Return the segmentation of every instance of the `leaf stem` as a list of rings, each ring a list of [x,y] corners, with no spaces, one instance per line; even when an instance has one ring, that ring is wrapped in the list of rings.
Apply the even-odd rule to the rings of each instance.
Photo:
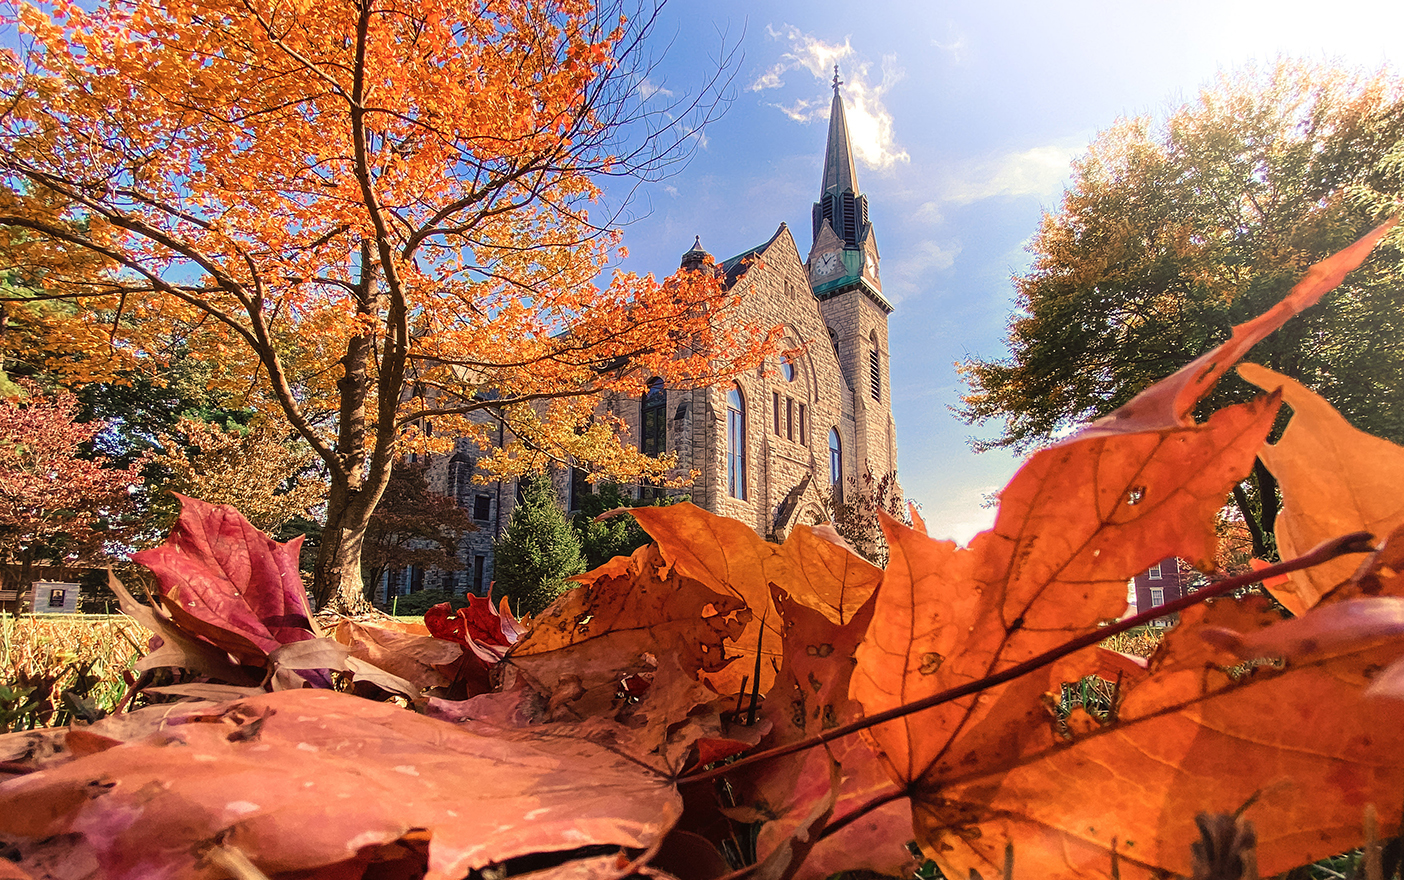
[[[829,837],[863,816],[889,803],[907,796],[910,791],[905,787],[898,787],[869,800],[853,810],[826,825],[818,836],[820,840]]]
[[[1257,582],[1319,564],[1348,553],[1372,552],[1373,548],[1368,543],[1373,536],[1366,532],[1355,532],[1324,542],[1302,556],[1212,585],[1180,599],[1082,635],[1033,658],[986,677],[800,740],[740,758],[723,766],[681,777],[678,784],[706,781],[731,773],[743,767],[807,750],[844,736],[979,692],[1022,676],[1117,634]]]

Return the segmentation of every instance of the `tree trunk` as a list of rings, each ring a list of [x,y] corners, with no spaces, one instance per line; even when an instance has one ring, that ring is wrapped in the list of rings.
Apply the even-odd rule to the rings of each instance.
[[[334,480],[328,503],[327,518],[313,573],[312,596],[317,609],[327,608],[342,614],[357,614],[370,610],[370,604],[365,598],[361,562],[365,534],[379,494],[368,492],[364,489],[353,491]]]
[[[1275,534],[1275,522],[1279,507],[1277,482],[1260,459],[1255,459],[1252,472],[1246,482],[1252,482],[1256,498],[1250,498],[1242,482],[1233,488],[1233,498],[1243,517],[1252,539],[1254,556],[1268,562],[1278,562]]]

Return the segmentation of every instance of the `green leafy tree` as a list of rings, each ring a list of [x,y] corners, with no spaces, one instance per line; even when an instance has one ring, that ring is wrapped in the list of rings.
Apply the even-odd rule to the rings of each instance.
[[[532,476],[522,479],[521,499],[512,512],[507,531],[494,547],[494,602],[506,596],[517,615],[537,614],[570,586],[565,579],[587,570],[579,540],[561,508],[551,483],[543,477]]]
[[[572,524],[579,539],[582,553],[590,570],[597,567],[617,556],[627,556],[652,540],[632,516],[618,515],[600,521],[595,518],[611,510],[644,506],[665,506],[687,500],[691,496],[684,495],[661,498],[637,499],[623,492],[615,484],[603,484],[598,491],[581,498],[581,508],[572,518]]]
[[[967,423],[1001,423],[999,437],[974,442],[978,449],[1005,447],[1022,452],[1051,442],[1075,424],[1107,414],[1153,383],[1229,337],[1232,327],[1276,304],[1312,263],[1348,244],[1398,207],[1404,172],[1404,81],[1387,74],[1362,75],[1320,65],[1280,60],[1274,67],[1224,75],[1158,125],[1146,117],[1121,120],[1100,135],[1074,166],[1074,178],[1057,212],[1046,214],[1031,247],[1035,259],[1029,273],[1015,279],[1018,306],[1009,328],[1007,357],[967,359],[961,366],[968,389],[957,412]],[[1371,260],[1321,303],[1254,348],[1248,358],[1307,383],[1360,428],[1398,442],[1404,439],[1404,259],[1397,239],[1384,243]],[[1234,495],[1260,557],[1273,554],[1271,534],[1278,506],[1276,483],[1260,462]],[[1230,402],[1250,398],[1256,390],[1231,377],[1199,405],[1201,416]]]

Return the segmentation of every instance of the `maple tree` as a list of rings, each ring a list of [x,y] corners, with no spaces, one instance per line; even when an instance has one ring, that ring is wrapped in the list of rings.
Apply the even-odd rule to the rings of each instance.
[[[364,530],[402,452],[439,450],[458,436],[486,441],[504,424],[510,441],[489,461],[514,475],[567,457],[624,479],[657,478],[673,463],[621,447],[617,421],[595,415],[598,395],[615,390],[634,395],[651,376],[698,386],[756,364],[775,332],[725,320],[733,298],[704,272],[663,281],[617,272],[604,287],[593,280],[617,252],[620,237],[592,207],[601,175],[653,177],[684,156],[715,106],[716,80],[674,105],[658,106],[642,83],[652,14],[624,18],[619,7],[579,2],[366,0],[341,5],[190,0],[178,3],[20,6],[17,18],[27,52],[1,56],[0,241],[8,266],[36,283],[23,299],[75,300],[81,307],[33,324],[81,341],[76,359],[55,362],[82,381],[157,364],[185,345],[220,366],[210,385],[285,421],[316,452],[329,476],[328,502],[312,587],[317,602],[360,607]]]
[[[72,394],[60,390],[47,394],[32,382],[20,380],[18,387],[24,396],[0,397],[0,557],[6,589],[16,589],[31,582],[35,563],[46,560],[55,564],[99,564],[110,559],[106,548],[124,538],[135,510],[132,491],[141,481],[141,461],[124,468],[109,467],[103,456],[84,457],[83,452],[103,426],[103,422],[75,422],[77,403]]]
[[[317,474],[308,472],[316,458],[309,447],[292,442],[265,419],[245,427],[227,426],[184,418],[178,420],[179,437],[163,434],[157,438],[163,451],[151,460],[166,473],[161,490],[196,497],[213,504],[231,504],[258,529],[272,532],[295,517],[305,517],[325,496],[325,485]]]
[[[976,448],[1005,447],[1021,451],[1051,442],[1078,423],[1109,414],[1162,377],[1227,339],[1233,327],[1278,301],[1307,266],[1346,245],[1398,208],[1404,186],[1398,152],[1404,133],[1404,82],[1389,72],[1355,73],[1325,64],[1287,60],[1224,74],[1165,118],[1127,117],[1100,134],[1074,166],[1074,177],[1057,210],[1046,213],[1031,246],[1033,266],[1015,281],[1019,306],[1010,320],[1006,357],[970,357],[960,366],[967,386],[959,413],[971,424],[995,423],[1001,432]],[[1388,241],[1380,255],[1301,319],[1264,341],[1252,357],[1320,392],[1356,426],[1396,442],[1404,441],[1400,382],[1404,348],[1396,343],[1404,256]],[[1258,556],[1270,558],[1278,493],[1270,471],[1260,464],[1234,495]],[[1257,391],[1231,377],[1200,404],[1200,418],[1226,403],[1247,400]]]
[[[1239,370],[1267,393],[1196,419],[1197,405],[1250,348],[1336,287],[1390,229],[1384,227],[1312,268],[1281,303],[1236,328],[1231,339],[1072,436],[1032,456],[1001,493],[996,524],[963,548],[883,515],[891,557],[885,571],[860,558],[829,529],[799,526],[778,546],[741,524],[686,504],[630,510],[654,541],[575,579],[581,584],[525,624],[480,599],[455,613],[439,605],[419,627],[344,620],[333,637],[319,633],[295,576],[296,545],[268,541],[227,509],[189,501],[168,547],[140,555],[159,579],[157,607],[123,604],[163,639],[142,668],[177,666],[196,678],[173,686],[134,685],[126,703],[156,702],[85,726],[0,736],[0,836],[19,876],[202,877],[217,870],[318,877],[513,875],[551,868],[569,876],[740,877],[816,880],[851,867],[898,875],[910,869],[909,839],[949,877],[1126,878],[1211,875],[1206,862],[1233,862],[1233,876],[1269,875],[1400,832],[1404,801],[1404,731],[1394,722],[1404,690],[1404,510],[1398,503],[1404,448],[1355,430],[1314,392],[1260,366]],[[1260,455],[1283,486],[1283,546],[1324,542],[1292,559],[1120,621],[1127,577],[1170,555],[1208,565],[1217,551],[1223,501]],[[1096,672],[1116,683],[1107,713],[1050,711],[1062,685]],[[1167,613],[1181,620],[1147,659],[1115,654],[1098,643]],[[1287,620],[1260,596],[1234,597],[1259,577],[1300,614]],[[413,710],[333,691],[398,694]],[[1264,446],[1284,401],[1292,408],[1285,433]]]

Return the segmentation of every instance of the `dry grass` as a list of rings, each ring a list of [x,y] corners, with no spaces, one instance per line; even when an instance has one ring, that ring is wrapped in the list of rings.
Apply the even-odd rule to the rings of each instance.
[[[1143,657],[1147,657],[1155,651],[1167,630],[1161,628],[1147,627],[1139,627],[1123,633],[1116,634],[1100,643],[1102,647],[1122,653]]]
[[[41,616],[0,614],[0,730],[61,724],[94,711],[109,712],[127,689],[123,676],[144,653],[149,633],[137,622],[121,615],[55,615]]]

